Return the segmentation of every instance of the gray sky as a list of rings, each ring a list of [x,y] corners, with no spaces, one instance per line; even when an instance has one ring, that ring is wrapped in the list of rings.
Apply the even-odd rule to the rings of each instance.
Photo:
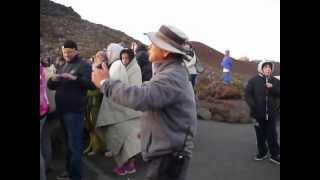
[[[223,53],[225,49],[230,49],[232,57],[239,58],[243,56],[247,56],[251,59],[270,59],[280,61],[280,0],[52,0],[55,2],[71,7],[85,19],[94,23],[100,24],[122,31],[136,39],[147,44],[151,44],[148,38],[143,35],[144,32],[157,31],[161,24],[166,24],[175,26],[187,34],[190,40],[202,42],[215,49]]]

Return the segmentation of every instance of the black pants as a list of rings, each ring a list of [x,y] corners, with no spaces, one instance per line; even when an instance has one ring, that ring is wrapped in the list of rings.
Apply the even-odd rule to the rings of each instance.
[[[274,119],[264,120],[266,119],[257,119],[257,123],[255,125],[255,129],[257,140],[258,153],[262,155],[268,154],[267,153],[269,147],[269,151],[271,155],[272,156],[276,156],[280,154],[280,149],[279,145],[277,141],[276,122],[276,120]],[[266,142],[267,140],[268,145],[268,149],[267,147]]]
[[[190,159],[189,157],[185,157],[185,158],[182,163],[180,163],[172,158],[170,155],[165,155],[151,160],[146,164],[148,165],[147,170],[146,180],[186,180],[188,167],[189,167]],[[176,174],[174,175],[172,177],[172,174]]]

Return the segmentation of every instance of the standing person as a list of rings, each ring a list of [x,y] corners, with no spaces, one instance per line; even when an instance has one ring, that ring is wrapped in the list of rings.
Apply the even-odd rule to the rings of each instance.
[[[64,65],[66,61],[65,60],[63,57],[64,56],[60,56],[56,57],[56,60],[54,64],[57,71]]]
[[[193,89],[195,89],[196,83],[196,79],[198,74],[197,72],[196,65],[197,59],[196,54],[194,50],[191,45],[192,44],[187,44],[186,47],[188,49],[187,53],[189,57],[189,58],[188,62],[187,60],[183,61],[185,62],[188,69],[189,74],[189,78],[193,87]]]
[[[255,126],[255,130],[257,139],[258,153],[255,158],[255,160],[262,160],[267,158],[268,148],[271,156],[269,160],[275,163],[280,165],[280,148],[277,139],[276,124],[276,120],[279,115],[279,108],[277,104],[277,99],[280,98],[280,81],[271,75],[274,68],[274,64],[269,61],[263,61],[258,64],[258,75],[249,80],[245,92],[245,97],[251,111],[251,115],[256,121]],[[267,140],[268,146],[265,145]]]
[[[172,26],[168,26],[162,25],[158,32],[154,32],[146,33],[151,42],[149,49],[150,60],[153,64],[153,70],[154,74],[151,80],[142,84],[141,86],[131,86],[116,80],[112,80],[107,66],[103,66],[103,70],[95,68],[92,74],[92,80],[97,87],[101,89],[105,96],[111,98],[116,102],[125,106],[145,112],[141,124],[142,157],[148,164],[148,168],[146,176],[148,180],[186,180],[187,172],[194,144],[193,139],[195,135],[197,126],[196,107],[194,92],[191,85],[186,67],[184,66],[183,59],[186,54],[184,51],[183,46],[188,38],[183,32]]]
[[[134,54],[136,54],[138,46],[138,45],[136,42],[132,42],[131,45],[130,49],[131,48],[133,50]]]
[[[55,95],[55,91],[51,90],[46,86],[46,94],[49,104],[49,109],[46,120],[45,124],[43,125],[41,142],[42,146],[42,151],[43,157],[45,161],[46,167],[46,172],[48,172],[52,170],[51,166],[52,154],[52,146],[51,135],[53,124],[56,120],[55,105],[55,99],[54,101]],[[46,81],[45,82],[47,85],[47,80],[54,74],[56,73],[56,69],[53,64],[51,66],[47,67],[44,68]]]
[[[149,81],[151,79],[152,75],[152,66],[149,60],[148,49],[145,45],[142,44],[137,47],[135,53],[136,51],[135,58],[141,69],[142,77],[142,82]]]
[[[141,117],[141,113],[121,105],[116,102],[111,98],[103,95],[102,103],[100,108],[96,125],[97,131],[104,140],[106,144],[106,148],[109,152],[105,154],[108,158],[112,152],[112,156],[116,163],[116,166],[113,170],[116,174],[122,176],[128,174],[135,173],[136,169],[133,157],[142,151],[140,150],[141,143],[137,136],[140,130],[140,123],[139,118]],[[108,61],[107,63],[110,69],[110,78],[114,80],[118,80],[123,83],[129,84],[129,81],[126,68],[122,63],[120,59],[120,53],[123,49],[123,47],[115,43],[111,43],[107,48],[107,55]]]
[[[104,151],[105,144],[102,137],[99,137],[96,131],[95,127],[98,115],[102,100],[103,96],[99,89],[94,89],[96,90],[89,90],[87,93],[88,100],[86,112],[86,128],[88,129],[89,133],[89,143],[88,147],[84,150],[84,153],[91,155],[95,154],[98,152]],[[107,63],[106,51],[99,51],[92,57],[93,61],[91,63],[92,65],[104,63]]]
[[[231,71],[233,64],[232,60],[230,56],[230,52],[231,51],[227,50],[225,51],[225,55],[221,63],[221,65],[223,69],[223,80],[224,84],[228,85],[229,84],[230,84],[232,79],[231,78]]]
[[[84,113],[87,101],[86,95],[87,89],[95,89],[90,80],[91,66],[85,61],[80,58],[76,42],[70,40],[66,40],[62,48],[63,56],[66,62],[60,70],[48,80],[48,87],[51,89],[56,90],[55,98],[56,102],[56,110],[58,113],[59,118],[62,122],[63,127],[67,144],[67,152],[66,171],[56,178],[58,179],[63,179],[80,180],[82,176],[82,157],[83,147],[84,117]]]
[[[44,68],[40,62],[40,180],[46,180],[46,167],[42,152],[42,130],[46,120],[47,115],[49,110],[48,101],[46,93],[46,85],[45,72]]]

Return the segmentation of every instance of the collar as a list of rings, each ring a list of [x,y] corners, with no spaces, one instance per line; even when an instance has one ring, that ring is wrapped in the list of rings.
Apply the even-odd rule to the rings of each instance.
[[[155,62],[152,64],[154,75],[159,72],[161,71],[167,66],[174,63],[178,63],[178,60],[174,59],[170,59],[166,60],[163,60]]]
[[[67,61],[65,62],[71,64],[76,62],[80,60],[79,56],[77,55],[76,55],[72,58],[74,59],[70,59],[72,60],[67,62]]]

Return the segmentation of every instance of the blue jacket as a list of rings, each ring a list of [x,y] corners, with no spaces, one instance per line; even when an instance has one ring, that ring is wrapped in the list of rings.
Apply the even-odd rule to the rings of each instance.
[[[222,61],[221,64],[222,67],[227,69],[231,70],[232,66],[233,62],[232,64],[232,59],[229,57],[227,57],[225,56]]]

